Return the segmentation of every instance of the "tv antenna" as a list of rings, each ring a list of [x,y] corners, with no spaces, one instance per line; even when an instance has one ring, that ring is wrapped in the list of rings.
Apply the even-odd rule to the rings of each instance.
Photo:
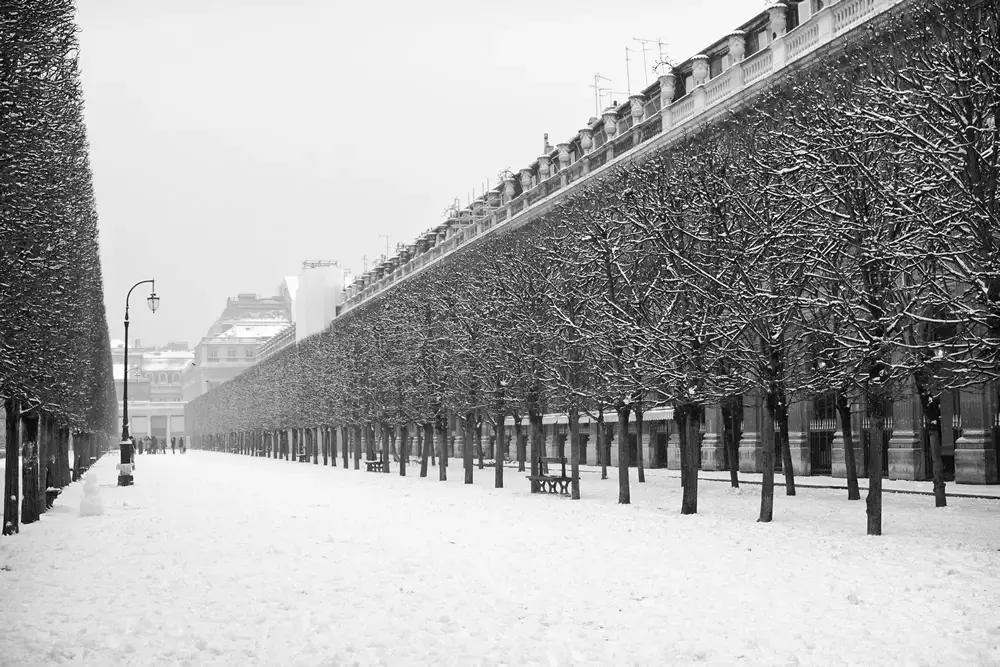
[[[627,81],[627,92],[630,97],[632,93],[631,87],[630,66],[630,53],[635,51],[626,45],[625,50],[626,73]]]
[[[607,88],[600,86],[600,81],[607,81],[610,85],[611,79],[603,76],[598,73],[594,73],[594,83],[588,86],[594,88],[595,100],[595,117],[600,117],[600,103],[601,95],[606,92],[610,92],[611,88]]]
[[[658,38],[654,40],[638,38],[633,38],[633,41],[637,42],[641,45],[641,49],[643,56],[643,68],[645,85],[649,86],[648,78],[648,74],[650,70],[647,63],[646,53],[653,49],[648,45],[652,44],[656,44],[658,48],[660,60],[663,60],[663,47],[666,44]]]

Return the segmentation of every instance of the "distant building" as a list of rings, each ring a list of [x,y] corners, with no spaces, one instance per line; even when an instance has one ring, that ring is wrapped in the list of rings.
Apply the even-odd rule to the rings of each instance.
[[[348,279],[347,273],[336,260],[303,261],[300,274],[296,277],[286,277],[286,283],[293,281],[297,286],[293,301],[293,322],[284,330],[261,346],[256,361],[262,361],[290,345],[299,343],[307,337],[325,330],[339,313],[345,297],[345,285]]]
[[[244,293],[228,299],[224,311],[195,348],[192,364],[182,372],[182,400],[188,401],[237,376],[257,361],[259,349],[266,342],[293,325],[294,304],[298,278],[290,277],[283,280],[276,296],[266,297]]]
[[[182,393],[182,376],[185,368],[191,365],[194,355],[185,342],[173,342],[161,348],[142,347],[140,340],[135,340],[126,353],[124,341],[114,339],[111,343],[114,377],[120,412],[124,396],[124,383],[127,375],[129,404],[128,409],[130,433],[137,438],[152,435],[161,439],[184,435],[184,401]]]

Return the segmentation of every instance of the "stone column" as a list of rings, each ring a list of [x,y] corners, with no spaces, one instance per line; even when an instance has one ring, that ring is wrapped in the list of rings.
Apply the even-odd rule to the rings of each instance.
[[[681,470],[681,455],[679,433],[679,425],[674,419],[665,422],[667,425],[667,457],[666,468],[673,470]]]
[[[593,465],[595,461],[595,452],[593,446],[593,438],[590,437],[587,427],[581,423],[580,430],[581,457],[579,461],[580,465]]]
[[[740,472],[762,472],[762,468],[761,423],[762,398],[759,391],[755,390],[743,395],[743,415],[742,432],[738,447]]]
[[[643,463],[645,468],[648,469],[655,467],[655,447],[656,437],[659,421],[644,421],[643,426],[643,433],[639,435],[639,446],[643,448]]]
[[[812,474],[811,465],[811,451],[809,439],[808,427],[812,405],[812,400],[801,400],[790,404],[788,409],[789,449],[792,461],[793,474],[807,476]]]
[[[997,407],[993,404],[994,400],[992,387],[980,385],[960,390],[960,411],[962,422],[962,435],[955,441],[955,483],[976,484],[994,484],[998,483],[997,456],[992,433]]]
[[[927,476],[922,440],[921,410],[915,388],[912,381],[906,383],[906,391],[892,402],[892,432],[888,447],[888,475],[890,479],[925,480]],[[880,443],[872,443],[871,446],[876,446]]]
[[[701,470],[721,470],[725,468],[724,449],[724,443],[721,435],[721,407],[717,404],[705,406],[705,430],[702,441],[701,450]]]
[[[627,446],[627,443],[621,443],[619,440],[619,431],[617,422],[610,424],[612,426],[610,440],[610,451],[608,463],[608,467],[618,467],[619,455],[619,448],[622,446]]]

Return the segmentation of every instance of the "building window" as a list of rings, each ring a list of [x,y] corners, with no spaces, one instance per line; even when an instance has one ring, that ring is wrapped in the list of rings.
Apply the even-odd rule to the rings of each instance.
[[[233,347],[229,347],[231,348],[227,348],[227,358],[231,360],[235,360],[237,356],[237,349]]]
[[[166,373],[159,373],[159,384],[167,384],[168,382]]]
[[[799,3],[790,3],[786,11],[786,32],[790,32],[799,26],[800,22],[799,13]]]
[[[208,362],[217,362],[219,359],[218,349],[214,348],[209,348],[208,353]]]
[[[173,383],[178,384],[181,382],[181,377],[179,373],[174,373],[173,376]]]
[[[713,56],[709,61],[709,78],[711,79],[716,77],[722,73],[725,63],[722,55]]]
[[[253,358],[255,353],[254,348],[250,347],[246,347],[245,350],[245,354],[246,358]]]

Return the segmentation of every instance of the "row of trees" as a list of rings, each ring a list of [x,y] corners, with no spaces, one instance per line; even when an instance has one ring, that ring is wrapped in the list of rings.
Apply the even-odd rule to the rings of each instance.
[[[783,457],[787,494],[795,494],[788,427],[789,405],[822,393],[835,394],[845,446],[850,498],[859,498],[850,414],[862,410],[869,417],[871,442],[881,442],[894,398],[918,395],[933,451],[936,503],[946,504],[940,444],[942,392],[995,379],[1000,364],[1000,212],[997,203],[1000,42],[997,4],[962,0],[932,0],[907,7],[807,71],[786,76],[744,106],[645,159],[617,168],[529,225],[507,234],[494,234],[337,319],[329,330],[268,360],[190,405],[195,433],[251,432],[314,424],[426,425],[442,433],[447,415],[459,415],[467,433],[480,424],[527,416],[534,469],[545,411],[569,415],[572,466],[576,477],[579,416],[615,411],[622,444],[630,422],[655,406],[672,405],[682,450],[683,513],[696,513],[699,422],[705,406],[756,396],[762,403],[761,447],[764,481],[759,521],[773,518],[773,445]],[[881,533],[881,447],[870,448],[868,533]],[[627,446],[619,447],[619,503],[630,502]],[[503,484],[503,466],[496,466],[496,486]]]
[[[34,521],[45,508],[44,494],[47,483],[62,486],[70,482],[68,454],[70,433],[77,435],[77,456],[96,454],[98,438],[115,430],[116,404],[108,329],[104,311],[96,213],[89,162],[77,58],[77,45],[73,0],[1,0],[0,5],[0,390],[5,416],[6,465],[3,534],[17,533],[19,525],[17,503],[20,448],[25,447],[23,522]]]

